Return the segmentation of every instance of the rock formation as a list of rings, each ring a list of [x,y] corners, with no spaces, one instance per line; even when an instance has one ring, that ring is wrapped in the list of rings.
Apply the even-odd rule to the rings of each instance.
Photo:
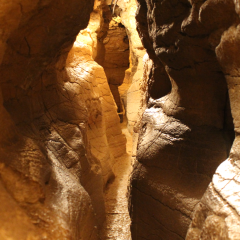
[[[139,113],[139,108],[141,108],[142,100],[140,100],[146,96],[140,88],[144,88],[143,84],[143,58],[146,53],[136,29],[136,21],[135,16],[137,9],[137,3],[133,0],[127,2],[122,0],[117,1],[115,7],[114,6],[115,2],[111,8],[111,1],[108,0],[102,4],[96,0],[95,4],[94,11],[92,12],[88,27],[80,32],[82,36],[88,37],[88,43],[87,43],[92,50],[92,56],[93,60],[103,67],[106,74],[116,103],[118,107],[118,112],[124,112],[127,117],[129,131],[133,134],[134,125],[138,122],[140,114]],[[124,107],[120,104],[123,103]]]
[[[137,4],[135,0],[126,1],[120,0],[116,2],[121,10],[120,14],[122,23],[125,27],[128,35],[130,52],[130,64],[129,68],[126,72],[125,77],[123,83],[119,88],[120,94],[123,100],[125,108],[125,113],[127,118],[129,131],[134,135],[132,140],[136,141],[138,136],[135,136],[134,129],[135,124],[138,122],[141,115],[139,112],[142,107],[142,101],[145,97],[145,93],[141,89],[145,88],[144,73],[143,66],[144,62],[143,59],[146,53],[146,51],[142,44],[140,38],[136,29],[136,21],[135,17],[137,9]],[[134,146],[133,149],[134,152]]]
[[[149,65],[151,62],[148,57],[137,32],[135,15],[137,10],[137,3],[133,0],[127,2],[120,0],[114,5],[111,8],[111,0],[104,3],[96,1],[95,4],[94,10],[91,15],[88,27],[81,31],[82,41],[88,45],[91,52],[92,57],[99,65],[103,66],[106,74],[116,103],[118,107],[118,112],[124,113],[127,117],[128,127],[129,131],[133,134],[134,145],[133,150],[135,156],[135,152],[138,135],[136,130],[143,111],[145,108],[145,102],[147,82],[149,71],[144,69],[143,64]],[[126,67],[130,64],[129,68],[126,71]],[[115,12],[112,13],[113,7]]]
[[[218,2],[211,1],[201,8],[208,13],[203,17],[208,18],[210,13],[214,20],[214,21],[208,21],[208,24],[222,33],[218,40],[219,43],[215,49],[217,59],[221,66],[227,82],[235,133],[235,139],[228,159],[221,164],[214,175],[212,181],[197,207],[194,213],[192,222],[188,231],[186,240],[211,239],[224,239],[235,240],[240,239],[240,209],[239,200],[240,196],[239,177],[239,158],[240,154],[239,141],[239,104],[240,100],[239,77],[240,58],[238,53],[239,51],[239,3],[230,1]],[[223,13],[219,18],[219,12]],[[221,26],[222,29],[218,30]]]
[[[137,150],[137,161],[133,169],[130,205],[130,213],[132,217],[132,239],[164,239],[173,240],[185,238],[192,216],[192,212],[206,190],[217,167],[228,157],[233,138],[233,130],[231,116],[228,105],[227,83],[224,77],[226,62],[222,63],[222,55],[220,51],[222,43],[218,46],[222,34],[222,39],[228,34],[223,31],[237,18],[232,1],[161,1],[157,2],[139,0],[140,5],[137,17],[139,33],[150,57],[153,61],[152,73],[149,82],[149,99],[142,119]],[[203,225],[204,220],[196,217],[194,223],[198,233]],[[224,220],[217,217],[215,227],[220,226],[225,230]],[[201,212],[198,206],[197,215],[207,217],[204,206]],[[211,184],[204,201],[211,199]],[[205,226],[209,226],[212,216],[206,219]],[[223,175],[218,177],[218,183],[227,177]],[[233,101],[229,90],[231,104],[237,101],[235,95]],[[209,233],[200,239],[211,239]],[[189,235],[189,240],[196,239]],[[223,234],[220,239],[225,239]],[[228,61],[226,56],[223,60]]]
[[[1,88],[1,129],[0,168],[1,182],[0,235],[2,239],[85,239],[99,239],[99,231],[105,219],[105,205],[103,197],[103,192],[107,183],[114,177],[111,168],[115,157],[120,156],[125,152],[125,140],[122,135],[115,105],[103,69],[93,61],[87,46],[76,41],[72,49],[72,46],[79,31],[87,26],[90,14],[93,8],[93,1],[69,1],[65,2],[16,0],[11,2],[5,1],[0,1],[1,17],[1,66],[0,70]]]
[[[129,193],[129,208],[132,221],[131,230],[132,240],[182,240],[198,240],[202,239],[240,240],[239,170],[240,144],[240,121],[239,117],[240,97],[239,80],[240,52],[240,3],[234,0],[139,0],[97,1],[58,0],[0,0],[0,206],[0,240],[13,240],[102,240],[102,230],[107,214],[118,214],[113,204],[106,209],[104,195],[114,177],[114,172],[120,172],[124,175],[115,182],[114,193],[123,179],[126,185],[129,162],[125,161],[123,166],[113,164],[126,152],[126,140],[121,131],[118,114],[123,112],[123,103],[128,123],[128,129],[137,143]],[[126,207],[125,188],[118,191],[125,194],[117,203]],[[128,218],[128,213],[124,211],[118,219]],[[129,238],[128,226],[124,226],[124,234]],[[105,238],[113,240],[119,236],[113,234]],[[112,228],[120,232],[121,225]],[[115,201],[109,191],[109,200]]]
[[[113,17],[109,24],[109,28],[106,36],[103,41],[105,52],[104,56],[105,56],[104,60],[102,65],[106,74],[111,91],[113,94],[116,103],[118,107],[118,112],[121,118],[123,117],[123,108],[118,88],[123,82],[125,74],[125,70],[129,67],[129,42],[126,31],[124,25],[122,25],[120,17]]]

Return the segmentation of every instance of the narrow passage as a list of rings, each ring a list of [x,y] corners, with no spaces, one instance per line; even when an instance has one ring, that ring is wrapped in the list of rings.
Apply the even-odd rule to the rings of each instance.
[[[132,170],[131,158],[132,156],[132,137],[127,128],[127,122],[126,117],[121,125],[123,134],[126,136],[127,141],[126,150],[127,153],[117,159],[113,167],[113,171],[116,177],[112,183],[110,183],[105,193],[106,213],[106,223],[103,230],[102,236],[102,240],[131,240],[130,229],[130,219],[128,211],[128,207],[127,190],[129,181],[129,177]]]

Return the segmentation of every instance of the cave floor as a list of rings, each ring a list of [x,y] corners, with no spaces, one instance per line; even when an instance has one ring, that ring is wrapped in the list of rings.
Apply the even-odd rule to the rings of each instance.
[[[128,189],[127,191],[129,181],[129,177],[132,170],[131,158],[132,154],[132,137],[127,128],[126,119],[121,125],[123,134],[125,135],[127,140],[126,149],[126,154],[118,158],[115,163],[113,167],[113,171],[116,177],[113,182],[109,184],[106,190],[105,194],[106,212],[107,212],[106,217],[106,221],[102,236],[102,240],[131,240],[130,229],[130,219],[128,211],[128,204],[127,195]]]

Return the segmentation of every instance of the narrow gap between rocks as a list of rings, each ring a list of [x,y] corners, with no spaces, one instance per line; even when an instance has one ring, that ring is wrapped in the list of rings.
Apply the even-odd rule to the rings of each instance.
[[[132,168],[131,162],[132,152],[132,136],[129,132],[127,126],[128,124],[125,110],[127,105],[127,100],[124,94],[125,91],[119,91],[119,87],[123,84],[125,77],[125,72],[129,67],[129,40],[125,27],[121,21],[119,6],[115,5],[113,15],[113,8],[105,8],[103,14],[104,23],[108,25],[102,37],[99,41],[101,42],[100,54],[97,54],[95,61],[99,63],[103,68],[112,94],[117,107],[117,111],[121,125],[122,132],[125,136],[127,141],[126,144],[126,153],[115,159],[112,169],[115,176],[114,180],[108,184],[104,194],[106,207],[106,221],[103,227],[101,235],[101,239],[106,240],[131,240],[130,227],[130,218],[128,210],[128,201],[127,196],[128,190],[129,178]]]
[[[125,116],[121,124],[122,130],[127,139],[126,148],[127,153],[122,156],[118,158],[113,166],[113,171],[115,175],[115,178],[113,182],[109,184],[105,192],[106,214],[106,222],[103,228],[101,240],[131,240],[130,227],[131,222],[128,210],[128,199],[127,199],[129,179],[132,169],[132,136],[129,132],[127,128],[127,120]]]
[[[99,78],[102,86],[106,80],[116,105],[115,108],[119,117],[119,127],[121,128],[122,134],[126,139],[126,152],[121,154],[114,155],[110,163],[110,167],[113,174],[106,174],[104,188],[104,193],[106,220],[101,228],[100,235],[101,240],[131,240],[130,227],[130,218],[128,210],[128,200],[127,196],[128,192],[129,179],[132,169],[132,164],[133,134],[135,138],[135,146],[137,137],[133,131],[133,127],[139,114],[140,96],[136,97],[136,90],[140,92],[139,83],[133,79],[138,70],[139,76],[136,76],[137,81],[142,80],[142,68],[140,56],[145,54],[145,49],[141,49],[142,53],[137,56],[128,36],[134,33],[125,27],[121,18],[121,9],[117,4],[114,8],[114,14],[111,12],[114,6],[103,4],[94,8],[87,28],[80,31],[76,41],[72,50],[73,54],[78,51],[80,56],[78,64],[86,69],[85,65],[89,64],[89,68],[100,69],[93,71],[93,78],[96,79],[96,83],[93,82],[93,88],[99,88],[102,96],[101,104],[105,105],[104,100],[107,95],[106,84],[103,91],[99,84]],[[89,143],[96,149],[101,147],[96,141],[96,131]],[[106,121],[102,120],[102,125],[106,124],[105,129],[107,129],[108,119],[113,117],[106,113],[109,111],[106,106],[105,112]],[[101,151],[94,151],[95,157],[100,159]],[[94,129],[96,123],[88,125],[90,129]],[[102,163],[103,173],[106,172],[106,167]],[[130,92],[129,90],[135,81],[134,89]],[[102,66],[105,76],[100,70]],[[129,121],[128,116],[135,121]],[[131,102],[132,98],[138,103]],[[136,32],[136,27],[132,26],[134,29]],[[133,91],[135,95],[131,97]],[[132,118],[131,114],[136,114]],[[108,134],[113,134],[113,131]]]
[[[0,149],[0,240],[6,239],[19,240],[25,239],[44,240],[95,240],[184,239],[188,240],[216,238],[221,239],[240,239],[239,226],[239,164],[239,80],[238,67],[240,63],[238,55],[239,37],[239,13],[233,2],[223,1],[191,3],[187,1],[164,2],[125,0],[59,1],[3,0],[0,13],[0,74],[1,78],[0,101],[1,122]],[[147,47],[148,54],[142,44]]]

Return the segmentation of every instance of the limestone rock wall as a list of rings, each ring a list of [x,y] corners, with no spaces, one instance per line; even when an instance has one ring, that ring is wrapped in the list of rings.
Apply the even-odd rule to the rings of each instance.
[[[120,113],[123,109],[127,117],[129,131],[133,134],[134,142],[133,155],[135,155],[136,144],[138,134],[134,132],[134,126],[138,123],[146,104],[146,97],[147,79],[150,72],[147,71],[143,72],[143,66],[148,60],[145,48],[143,46],[136,29],[136,21],[135,17],[137,9],[137,2],[132,0],[130,1],[117,1],[114,14],[111,12],[115,4],[111,5],[111,0],[104,3],[95,0],[95,9],[91,15],[91,19],[87,28],[81,31],[82,40],[88,45],[93,59],[103,67],[108,79],[108,81],[118,107]],[[125,106],[122,108],[121,103]],[[143,59],[145,55],[145,61]],[[149,60],[150,65],[151,60]]]
[[[137,3],[135,0],[125,1],[119,0],[117,3],[121,10],[120,14],[122,23],[126,28],[128,36],[130,47],[130,67],[126,72],[125,77],[123,83],[119,88],[121,97],[122,97],[125,107],[128,124],[128,128],[130,133],[134,134],[134,128],[135,124],[140,120],[141,114],[139,114],[142,104],[142,100],[145,97],[140,87],[143,86],[144,78],[143,64],[144,64],[143,58],[146,53],[146,51],[142,44],[140,38],[136,29],[136,19],[135,17],[137,9]],[[134,135],[133,140],[137,139],[137,136]]]
[[[147,67],[147,65],[151,64],[151,60],[146,60],[148,59],[148,55],[141,41],[138,33],[136,27],[136,19],[135,17],[137,9],[137,3],[135,0],[125,1],[120,0],[113,3],[116,3],[115,14],[121,16],[121,22],[124,26],[126,30],[128,38],[129,44],[129,68],[125,72],[125,76],[121,85],[118,87],[122,103],[123,103],[129,131],[133,137],[133,150],[132,154],[134,158],[136,155],[136,147],[138,136],[138,131],[137,131],[141,117],[146,105],[146,100],[148,96],[146,93],[148,76],[151,72],[146,69],[144,72],[144,63]],[[106,4],[110,5],[111,1],[107,0]]]
[[[106,184],[113,176],[111,169],[114,158],[125,152],[125,142],[118,124],[116,124],[117,114],[102,68],[93,62],[88,51],[82,51],[87,46],[80,46],[77,41],[68,57],[69,53],[79,31],[87,26],[90,14],[93,9],[93,1],[66,1],[38,0],[34,1],[22,0],[6,1],[0,0],[0,52],[1,56],[0,77],[1,94],[0,121],[0,196],[1,200],[0,215],[0,238],[17,240],[46,239],[81,239],[88,240],[99,239],[99,231],[105,219],[105,209],[103,197],[103,191]],[[83,65],[79,64],[78,60],[85,61]],[[93,73],[99,76],[94,78]]]
[[[88,34],[91,39],[88,44],[92,50],[91,49],[93,59],[104,68],[105,73],[113,96],[118,109],[117,110],[122,122],[124,108],[123,107],[121,98],[119,92],[119,87],[123,82],[125,74],[125,70],[129,67],[129,42],[125,27],[121,22],[121,18],[119,16],[119,10],[118,6],[115,6],[115,14],[112,13],[112,9],[111,4],[106,6],[106,2],[102,2],[95,10],[92,14],[88,27],[84,30],[80,32],[82,36]]]
[[[102,65],[106,74],[110,88],[113,94],[116,103],[118,107],[118,112],[123,114],[123,108],[118,88],[123,82],[125,74],[125,70],[129,67],[129,42],[127,34],[124,26],[121,22],[121,18],[117,17],[113,17],[109,23],[109,28],[106,36],[103,41],[105,51],[104,60]]]
[[[121,130],[119,119],[117,112],[117,108],[110,90],[107,78],[102,67],[95,62],[92,58],[92,48],[87,38],[80,33],[77,38],[68,56],[67,63],[67,68],[66,66],[68,80],[65,84],[65,89],[73,89],[75,97],[81,97],[81,102],[84,102],[88,111],[87,134],[92,155],[99,161],[102,166],[102,173],[104,181],[104,187],[113,178],[112,167],[114,164],[116,158],[122,156],[126,151],[126,140]]]
[[[218,61],[221,65],[227,82],[230,100],[231,110],[234,122],[235,138],[230,154],[229,158],[220,165],[213,177],[212,181],[197,207],[194,213],[192,222],[188,231],[186,240],[199,239],[232,239],[236,240],[240,238],[240,233],[239,229],[240,225],[239,184],[239,154],[240,150],[239,145],[239,102],[240,98],[239,83],[239,70],[240,64],[238,52],[239,52],[239,3],[230,1],[218,2],[209,1],[203,8],[209,14],[211,13],[215,20],[214,22],[210,22],[212,27],[224,26],[225,31],[221,30],[221,34],[219,38],[218,44],[215,50]],[[215,7],[220,12],[224,13],[221,18],[216,12]]]
[[[226,0],[189,1],[185,0],[154,1],[150,0],[127,1],[118,0],[116,9],[127,32],[130,43],[130,67],[127,71],[120,91],[126,110],[130,132],[136,131],[139,136],[130,192],[130,205],[132,239],[165,240],[225,239],[240,240],[239,179],[239,80],[239,21],[240,7],[238,1]],[[103,22],[108,18],[110,2],[94,1],[12,0],[0,0],[0,195],[0,239],[27,240],[57,239],[62,240],[72,239],[97,240],[105,217],[104,189],[114,176],[111,169],[115,159],[125,153],[125,140],[120,130],[116,107],[102,67],[96,63],[108,57],[103,49],[107,46],[109,22]],[[137,22],[138,33],[133,29]],[[83,29],[75,43],[76,36]],[[87,26],[91,11],[91,20]]]
[[[234,136],[230,110],[228,106],[228,89],[225,77],[225,73],[217,49],[217,56],[215,50],[225,29],[237,18],[232,1],[187,1],[183,0],[175,1],[163,1],[139,0],[139,7],[137,17],[138,31],[145,48],[153,61],[153,65],[148,82],[148,91],[149,97],[146,110],[141,121],[137,152],[137,160],[134,166],[131,182],[130,199],[130,212],[132,220],[132,239],[166,239],[170,240],[185,239],[189,225],[192,219],[192,213],[206,190],[216,169],[228,156]],[[215,217],[216,226],[220,226],[225,229],[224,223],[221,218]],[[231,100],[231,90],[229,89],[231,105],[237,103]],[[208,234],[198,239],[210,239]],[[206,220],[206,225],[211,222],[210,218]],[[221,239],[225,239],[223,234]],[[190,239],[194,239],[191,235]]]
[[[87,28],[81,31],[78,36],[68,60],[69,64],[76,67],[78,63],[80,67],[75,68],[76,73],[81,75],[82,69],[85,69],[85,74],[88,74],[89,69],[93,69],[93,72],[89,76],[91,79],[92,89],[91,91],[94,96],[99,98],[101,103],[103,119],[101,125],[104,130],[95,129],[91,134],[93,140],[95,135],[97,136],[101,131],[103,135],[106,135],[108,150],[104,151],[101,150],[103,154],[109,154],[110,156],[109,164],[113,166],[115,159],[126,153],[126,140],[120,128],[119,117],[116,115],[118,106],[117,106],[109,84],[105,69],[101,66],[105,61],[105,50],[102,54],[103,42],[107,34],[109,27],[110,18],[109,13],[109,7],[104,4],[106,3],[99,1],[95,1],[94,6],[94,11],[91,13],[89,22]],[[97,147],[98,138],[97,137],[94,149],[99,151],[101,148]],[[75,59],[70,60],[71,55],[75,55]],[[124,36],[124,35],[119,34],[122,41]],[[119,48],[121,53],[124,49]],[[96,152],[95,155],[101,154]],[[128,44],[124,45],[128,47]],[[86,76],[83,77],[87,79]]]

